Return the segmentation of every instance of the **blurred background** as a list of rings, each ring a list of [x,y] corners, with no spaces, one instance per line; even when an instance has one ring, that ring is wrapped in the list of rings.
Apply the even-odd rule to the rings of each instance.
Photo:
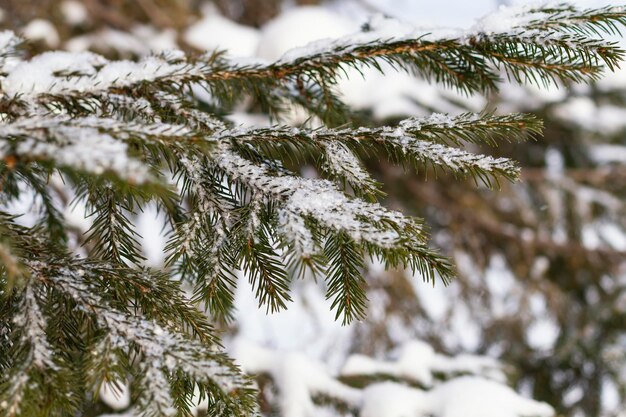
[[[503,83],[500,93],[489,96],[465,96],[406,74],[365,71],[365,78],[353,72],[337,86],[342,98],[355,110],[353,123],[370,125],[393,124],[409,116],[424,116],[434,112],[456,114],[468,111],[533,112],[545,120],[545,137],[530,142],[476,150],[515,159],[523,166],[522,181],[492,190],[437,173],[410,174],[374,154],[367,157],[367,165],[386,187],[385,205],[424,218],[432,231],[433,243],[454,260],[460,276],[447,287],[438,283],[433,287],[403,271],[385,271],[373,261],[368,267],[370,309],[366,321],[345,327],[335,322],[321,284],[308,281],[294,281],[294,302],[286,312],[266,316],[243,279],[238,287],[236,320],[226,329],[230,346],[241,339],[276,350],[296,350],[324,362],[330,370],[339,366],[350,352],[382,357],[407,340],[422,339],[444,354],[474,353],[496,357],[511,365],[511,382],[518,391],[553,405],[560,416],[626,417],[626,154],[626,72],[620,70],[591,85],[562,85],[542,89]],[[179,0],[0,0],[0,28],[15,30],[29,39],[29,54],[58,48],[73,51],[91,50],[115,59],[131,59],[167,49],[182,49],[193,55],[218,48],[239,59],[273,61],[289,49],[318,39],[345,35],[358,30],[372,15],[385,14],[425,29],[440,27],[471,27],[475,19],[503,5],[522,2],[487,0]],[[136,219],[150,264],[161,265],[164,241],[155,213],[148,211]],[[252,102],[236,103],[228,117],[233,123],[262,126],[275,123]],[[80,211],[67,209],[68,221],[85,230],[89,227]],[[281,123],[302,124],[307,117],[294,112],[285,115]],[[612,4],[608,1],[573,1],[581,7],[597,7]],[[104,410],[120,408],[119,402],[106,404]],[[198,92],[198,100],[210,102],[211,98]],[[300,167],[307,176],[313,167]]]

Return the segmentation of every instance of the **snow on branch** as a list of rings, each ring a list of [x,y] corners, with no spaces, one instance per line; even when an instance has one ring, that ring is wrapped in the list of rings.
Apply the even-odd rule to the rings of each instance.
[[[620,35],[620,26],[626,25],[626,8],[623,6],[608,6],[596,9],[587,9],[579,10],[574,6],[566,4],[550,4],[537,8],[530,6],[522,7],[518,9],[518,16],[524,12],[530,17],[529,22],[526,26],[529,29],[547,30],[552,29],[562,31],[567,31],[579,34],[594,35],[601,36],[602,34],[615,35]]]
[[[36,294],[31,284],[27,286],[23,294],[23,300],[20,311],[14,318],[13,323],[22,331],[22,343],[28,343],[31,348],[28,361],[34,366],[39,368],[48,367],[52,369],[58,369],[52,360],[53,352],[45,334],[46,324],[46,319],[43,314]]]
[[[431,346],[423,342],[417,340],[404,343],[397,353],[397,358],[393,361],[382,361],[373,359],[367,356],[356,354],[349,357],[339,373],[345,378],[362,378],[367,377],[374,378],[382,376],[404,380],[410,383],[425,387],[432,387],[436,382],[435,375],[444,376],[448,378],[463,375],[477,375],[500,382],[506,382],[506,376],[503,371],[503,366],[500,362],[484,356],[462,355],[451,357],[436,353]]]
[[[464,376],[443,383],[428,391],[424,391],[392,382],[385,382],[368,386],[364,391],[364,401],[361,411],[360,417],[401,417],[407,415],[422,417],[531,417],[553,417],[556,413],[548,404],[523,397],[510,388],[499,383],[478,377]]]
[[[516,81],[543,84],[556,80],[580,82],[596,78],[605,64],[611,69],[615,68],[623,53],[616,44],[588,37],[599,32],[613,32],[625,23],[623,8],[578,11],[567,5],[541,8],[506,8],[481,20],[469,31],[449,31],[427,34],[420,30],[380,19],[370,22],[366,31],[335,40],[320,41],[288,52],[278,61],[270,64],[254,64],[230,62],[220,54],[210,54],[194,60],[177,51],[147,57],[138,62],[126,61],[111,62],[93,53],[48,52],[12,66],[1,79],[2,91],[9,96],[20,95],[46,101],[54,100],[55,96],[75,96],[129,89],[137,91],[148,83],[181,89],[194,83],[203,86],[219,98],[245,91],[270,99],[273,91],[285,85],[314,83],[328,89],[346,67],[373,67],[381,70],[381,63],[385,62],[398,69],[410,70],[432,80],[469,92],[497,89],[500,68]],[[4,51],[12,48],[10,41],[6,39]],[[4,32],[3,39],[11,36]]]
[[[232,180],[243,184],[269,199],[281,201],[282,208],[299,216],[310,217],[323,226],[338,232],[345,232],[356,242],[369,242],[381,248],[389,248],[401,244],[405,238],[400,231],[410,233],[420,244],[425,240],[421,232],[421,226],[412,219],[404,216],[400,213],[391,211],[377,204],[351,199],[341,192],[330,181],[301,178],[283,175],[273,175],[267,167],[255,164],[241,157],[223,145],[221,151],[215,158],[215,163],[230,176]]]
[[[337,318],[343,317],[345,323],[362,316],[365,310],[364,284],[361,274],[363,255],[379,256],[388,267],[407,267],[419,272],[427,279],[434,281],[436,274],[446,283],[451,277],[453,272],[449,264],[438,254],[426,246],[426,237],[418,220],[387,209],[379,204],[348,197],[330,181],[317,179],[307,179],[273,171],[271,166],[254,163],[237,154],[223,142],[219,147],[219,153],[213,157],[213,163],[228,176],[231,181],[259,196],[267,203],[272,203],[278,211],[280,239],[288,244],[295,256],[306,262],[316,256],[323,254],[329,265],[328,276],[329,286],[327,296],[333,299],[332,308],[337,310]],[[273,309],[284,304],[279,299],[284,297],[281,287],[259,287],[257,294],[260,300],[268,296]],[[266,239],[263,230],[253,224],[252,230],[261,231],[261,235],[247,235],[248,249],[255,248]],[[285,278],[279,263],[267,269],[269,279],[273,277],[276,283],[284,282]],[[266,243],[266,254],[271,252],[270,246]],[[266,265],[271,266],[268,257]],[[323,241],[327,242],[322,249]]]
[[[218,390],[220,397],[224,400],[233,395],[233,401],[224,401],[236,409],[230,411],[246,414],[246,407],[250,407],[253,391],[248,387],[249,382],[230,361],[224,354],[218,352],[205,342],[194,340],[169,324],[165,326],[154,321],[136,316],[116,307],[101,296],[101,290],[94,283],[102,279],[103,270],[90,268],[89,264],[77,265],[72,269],[51,263],[47,265],[30,264],[36,278],[45,279],[47,284],[69,297],[75,302],[78,310],[94,316],[98,326],[106,331],[106,349],[121,352],[131,352],[136,349],[141,355],[141,366],[145,373],[142,379],[145,398],[139,401],[141,412],[147,415],[171,415],[176,414],[170,391],[181,373],[197,383],[205,383],[205,389],[211,391]],[[179,383],[188,383],[182,378]]]
[[[2,91],[6,94],[35,98],[39,96],[51,95],[97,93],[116,88],[120,89],[125,87],[138,86],[144,83],[166,79],[171,82],[181,81],[190,77],[200,77],[206,70],[206,64],[195,64],[187,62],[186,57],[179,52],[146,57],[140,61],[110,61],[100,55],[89,52],[74,53],[74,52],[54,51],[40,54],[28,61],[21,62],[9,71],[2,81]]]
[[[273,143],[287,142],[297,147],[313,145],[319,147],[326,156],[329,171],[347,179],[351,185],[372,191],[373,181],[341,143],[346,143],[356,147],[364,147],[376,143],[385,146],[402,161],[408,158],[423,165],[432,165],[462,176],[470,175],[481,178],[485,184],[490,184],[489,177],[496,179],[499,175],[512,180],[518,178],[519,170],[511,160],[475,154],[448,146],[447,143],[459,144],[464,142],[496,144],[498,138],[513,140],[525,134],[535,134],[541,130],[541,122],[531,116],[523,115],[497,116],[464,114],[456,117],[436,114],[424,119],[412,119],[404,120],[396,127],[346,129],[332,129],[322,128],[314,130],[275,127],[264,129],[237,129],[218,132],[216,136],[217,140],[227,139],[255,144],[261,148],[277,146]],[[329,145],[333,150],[331,155],[328,151]]]
[[[77,385],[57,384],[55,402],[71,401],[62,407],[72,410],[74,398],[113,379],[127,378],[129,370],[119,365],[131,359],[147,373],[140,379],[144,401],[138,403],[142,415],[171,415],[177,412],[189,412],[190,403],[174,401],[174,393],[186,390],[190,383],[196,384],[201,393],[221,402],[225,415],[248,415],[253,412],[255,393],[248,380],[220,350],[215,331],[204,314],[195,308],[168,275],[152,271],[122,268],[113,264],[83,260],[67,254],[60,248],[50,248],[45,237],[36,231],[8,223],[6,229],[14,244],[22,250],[26,248],[39,256],[35,259],[19,259],[29,271],[29,281],[15,289],[18,309],[11,322],[15,330],[10,361],[14,363],[9,374],[0,379],[1,410],[26,414],[45,397],[46,381],[53,382],[67,377],[67,359],[85,361],[89,364]],[[48,315],[52,305],[64,304],[73,313],[59,317]],[[93,341],[89,339],[92,332],[99,334]]]
[[[260,347],[238,339],[234,354],[246,372],[270,377],[278,388],[278,403],[281,414],[293,417],[313,417],[328,408],[342,410],[364,417],[531,417],[554,417],[554,410],[547,404],[525,398],[503,384],[504,375],[498,362],[487,357],[469,356],[448,357],[437,354],[421,341],[413,340],[402,346],[401,359],[394,363],[385,363],[363,356],[349,358],[340,376],[335,376],[326,370],[323,365],[301,354],[294,352],[282,352]],[[402,376],[408,375],[415,376],[412,382],[430,382],[423,390],[410,385],[389,381],[395,375]],[[352,377],[377,373],[371,380],[348,380],[346,372]],[[443,381],[435,378],[439,371],[445,372],[447,378]]]
[[[98,175],[110,172],[133,183],[141,184],[150,180],[149,168],[140,161],[129,156],[127,145],[123,142],[107,134],[102,133],[95,129],[58,126],[36,134],[32,131],[26,136],[18,130],[0,132],[0,158],[18,163],[41,162],[50,162],[59,167],[66,167]]]
[[[31,118],[21,117],[5,124],[0,124],[0,158],[11,165],[37,163],[56,167],[71,173],[75,171],[99,176],[109,174],[124,182],[135,185],[163,185],[159,172],[161,161],[154,161],[153,154],[167,155],[173,151],[190,154],[203,151],[210,147],[210,143],[198,133],[181,124],[125,122],[115,118],[94,116],[74,118],[66,116],[50,116],[38,114]]]
[[[323,169],[331,174],[332,177],[339,178],[349,183],[356,192],[362,191],[363,195],[374,195],[378,194],[380,185],[373,179],[363,166],[361,162],[355,154],[345,145],[338,141],[328,141],[323,143],[325,164],[323,165]]]
[[[309,79],[317,83],[330,84],[347,67],[373,67],[381,70],[380,62],[385,62],[398,69],[408,69],[430,79],[467,92],[484,91],[497,88],[496,83],[499,77],[497,68],[502,68],[515,81],[542,84],[557,80],[582,82],[598,77],[603,64],[614,70],[623,53],[616,44],[588,38],[590,34],[600,34],[586,29],[597,28],[604,32],[616,30],[625,23],[623,8],[618,7],[579,12],[567,5],[544,9],[518,8],[505,8],[491,16],[487,16],[468,31],[444,31],[430,34],[397,22],[378,18],[366,26],[366,31],[334,40],[322,40],[289,51],[277,62],[267,65],[245,65],[213,72],[207,76],[206,82],[249,82],[274,79],[294,80]],[[574,26],[578,31],[566,31]]]

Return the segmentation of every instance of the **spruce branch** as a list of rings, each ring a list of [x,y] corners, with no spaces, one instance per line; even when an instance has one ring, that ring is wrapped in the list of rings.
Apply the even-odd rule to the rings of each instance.
[[[452,277],[452,270],[447,262],[435,252],[425,248],[425,235],[420,222],[416,219],[407,217],[384,208],[378,204],[370,203],[356,199],[350,199],[336,189],[331,182],[320,180],[309,180],[272,172],[271,166],[256,165],[239,156],[228,147],[223,146],[215,164],[229,174],[231,180],[267,199],[274,200],[281,211],[283,237],[289,232],[289,246],[300,249],[303,261],[309,262],[312,255],[320,254],[319,239],[315,238],[315,230],[321,229],[329,233],[328,240],[339,234],[345,234],[371,256],[380,256],[389,267],[403,266],[412,268],[423,273],[425,278],[434,279],[438,274],[445,283]],[[287,226],[283,223],[288,219],[296,221]]]
[[[589,38],[583,34],[563,34],[549,25],[542,28],[534,21],[527,25],[514,26],[512,33],[486,33],[479,29],[474,33],[462,33],[456,38],[437,38],[436,36],[410,33],[395,39],[378,35],[375,30],[340,39],[330,43],[322,43],[291,51],[274,64],[241,66],[230,69],[219,69],[207,75],[204,81],[209,89],[216,83],[225,83],[242,88],[255,82],[257,87],[280,80],[285,84],[293,83],[300,84],[310,82],[328,89],[347,68],[371,67],[383,71],[382,62],[389,64],[393,68],[413,71],[428,79],[468,92],[495,90],[499,76],[495,69],[501,67],[514,79],[519,82],[545,83],[556,80],[582,82],[597,78],[603,63],[611,69],[617,65],[623,54],[617,44]],[[624,24],[623,11],[617,8],[606,10],[601,19],[591,13],[579,16],[581,26],[598,24],[593,22],[602,22],[615,26]]]
[[[85,112],[102,102],[106,93],[132,94],[139,98],[150,94],[151,89],[179,92],[189,91],[191,84],[200,85],[227,103],[245,92],[252,94],[266,104],[271,106],[272,91],[286,87],[297,90],[319,86],[325,100],[333,96],[330,90],[339,75],[348,68],[372,67],[381,70],[383,61],[394,68],[416,72],[424,77],[467,92],[495,90],[499,75],[496,67],[502,67],[510,77],[520,82],[544,83],[556,80],[582,82],[596,78],[602,68],[602,63],[613,69],[623,54],[617,45],[588,37],[589,33],[561,33],[567,27],[612,29],[624,24],[622,8],[612,8],[578,13],[557,9],[523,11],[548,18],[544,21],[524,19],[507,32],[486,32],[489,28],[479,28],[451,37],[420,34],[417,30],[390,38],[376,28],[331,42],[321,43],[292,51],[275,63],[244,65],[230,62],[219,53],[209,54],[193,59],[176,52],[148,57],[139,62],[114,63],[94,54],[86,53],[74,56],[65,52],[39,56],[28,62],[22,62],[18,72],[49,65],[49,83],[26,85],[8,75],[4,91],[10,97],[20,93],[36,98],[42,106],[71,109],[82,105]],[[84,68],[78,72],[68,71],[70,59],[78,60]],[[559,13],[571,13],[564,19]]]
[[[488,156],[477,155],[446,145],[449,143],[458,145],[464,142],[495,145],[500,138],[510,141],[521,138],[525,135],[535,135],[541,131],[541,122],[532,116],[524,115],[495,116],[487,115],[463,114],[456,117],[449,117],[445,115],[434,115],[425,119],[410,119],[402,121],[397,128],[383,127],[384,128],[333,129],[321,128],[312,130],[283,127],[276,127],[264,129],[237,129],[218,132],[216,136],[218,140],[230,140],[240,143],[250,143],[262,149],[277,149],[279,153],[293,152],[290,148],[280,149],[285,143],[297,148],[316,149],[328,158],[333,158],[335,163],[329,167],[327,162],[327,170],[341,179],[347,179],[353,187],[368,196],[374,192],[375,182],[360,168],[358,163],[342,143],[363,149],[372,144],[379,144],[384,146],[401,161],[409,158],[422,165],[430,165],[450,171],[461,176],[470,176],[481,179],[487,185],[499,176],[512,180],[517,179],[520,172],[513,162],[504,158],[495,159]],[[329,145],[334,149],[332,156],[327,155]]]
[[[289,305],[291,279],[308,271],[326,274],[327,299],[344,324],[363,317],[366,311],[365,256],[382,262],[388,268],[410,268],[426,281],[447,283],[455,274],[448,260],[430,247],[423,221],[389,209],[376,200],[382,195],[378,182],[368,173],[360,157],[370,150],[383,149],[400,163],[444,170],[491,185],[503,178],[515,180],[520,172],[512,160],[471,153],[466,144],[493,145],[540,134],[542,123],[530,115],[469,114],[410,119],[385,127],[352,127],[350,109],[337,97],[336,83],[352,69],[403,70],[467,93],[496,91],[503,75],[521,83],[586,82],[597,78],[603,69],[615,70],[624,53],[617,45],[593,37],[616,32],[626,23],[623,7],[583,11],[559,5],[540,8],[521,8],[508,15],[515,22],[504,29],[486,19],[469,31],[427,34],[414,28],[402,33],[385,32],[386,21],[371,22],[362,33],[293,50],[274,63],[240,64],[218,52],[194,57],[177,52],[149,56],[136,61],[111,61],[93,53],[50,52],[25,60],[20,54],[21,40],[10,32],[0,32],[0,339],[0,408],[11,415],[78,414],[101,385],[129,380],[138,391],[135,404],[144,415],[188,414],[197,391],[215,415],[246,416],[255,413],[255,390],[220,347],[216,330],[199,307],[205,307],[212,319],[231,319],[239,269],[247,273],[260,305],[275,312]],[[326,124],[316,129],[300,127],[238,128],[223,117],[248,96],[278,117],[296,105]],[[149,204],[155,204],[165,219],[167,261],[162,271],[147,270],[133,218]],[[55,194],[53,181],[61,182],[78,203],[84,203],[92,224],[84,237],[86,257],[77,256],[63,215],[65,203]],[[36,196],[43,210],[32,213],[36,227],[23,227],[3,209],[23,196]],[[315,160],[328,179],[304,178],[289,169]],[[199,103],[193,93],[202,87],[210,93],[212,103]],[[190,284],[193,295],[188,299],[179,282]]]
[[[279,311],[287,307],[286,303],[292,300],[289,294],[289,280],[288,275],[280,261],[280,257],[273,249],[266,230],[260,228],[250,240],[242,253],[243,263],[243,271],[248,275],[253,290],[259,303],[259,307],[266,306],[267,311],[274,312]]]
[[[139,266],[146,259],[141,255],[138,236],[129,217],[136,214],[135,208],[140,203],[131,195],[121,197],[111,189],[104,192],[100,190],[91,193],[86,199],[87,203],[88,217],[93,217],[93,222],[85,237],[85,245],[93,246],[92,255],[116,264],[123,265],[127,262]]]
[[[53,368],[53,378],[62,376],[68,366],[64,358],[79,354],[95,355],[93,351],[83,352],[83,337],[88,339],[91,332],[104,332],[99,343],[93,344],[96,355],[106,360],[119,355],[125,356],[133,352],[139,355],[140,366],[156,374],[171,375],[173,383],[185,374],[209,396],[222,398],[235,415],[249,415],[254,407],[254,393],[240,371],[223,355],[210,346],[218,347],[215,332],[204,315],[183,298],[177,284],[164,275],[72,258],[55,248],[46,251],[43,237],[35,230],[20,227],[9,222],[6,227],[15,245],[43,255],[46,261],[21,259],[31,277],[27,285],[15,290],[17,297],[5,299],[16,304],[18,311],[13,320],[14,350],[11,355],[13,372],[0,377],[0,394],[9,399],[1,404],[11,414],[27,412],[22,403],[37,405],[48,397],[50,393],[34,392],[32,387],[46,388],[45,381],[51,378],[43,368]],[[143,411],[146,415],[170,413],[172,402],[158,402],[170,389],[169,376],[161,392],[154,392],[151,381],[144,381],[146,393],[153,392],[160,397],[151,397]],[[66,374],[64,382],[54,386],[65,395],[56,396],[61,402],[51,409],[75,410],[81,384],[68,385]],[[61,319],[43,316],[43,311],[60,302],[59,297],[71,302],[67,305],[73,309],[72,321],[76,321],[76,327]],[[87,380],[99,385],[107,378],[120,375],[120,369],[114,372],[103,370],[104,363],[88,370]],[[18,382],[24,379],[42,379],[41,384],[24,386]],[[190,404],[178,404],[181,412],[188,412]]]
[[[621,35],[620,27],[626,26],[626,9],[622,6],[608,6],[596,9],[589,9],[579,10],[575,7],[566,3],[558,5],[549,5],[537,8],[530,8],[529,13],[539,15],[537,19],[532,20],[526,27],[529,29],[546,30],[556,30],[575,33],[583,35],[593,35],[597,36],[608,35]]]
[[[361,248],[348,236],[344,233],[340,233],[328,239],[324,249],[324,253],[329,262],[329,268],[327,272],[327,299],[332,299],[331,308],[336,310],[335,320],[342,318],[343,324],[347,324],[356,319],[361,319],[365,317],[367,301],[365,281],[362,275],[363,263],[363,254]]]

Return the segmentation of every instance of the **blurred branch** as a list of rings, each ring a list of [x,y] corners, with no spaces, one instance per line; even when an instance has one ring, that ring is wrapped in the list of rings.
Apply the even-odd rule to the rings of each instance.
[[[564,170],[563,175],[571,179],[595,185],[605,185],[607,180],[619,180],[626,185],[626,166],[604,166],[606,167],[586,168],[573,168]],[[545,168],[522,168],[521,179],[534,182],[544,180],[550,176]]]
[[[468,226],[472,229],[479,229],[488,235],[492,235],[509,240],[512,244],[531,247],[537,252],[546,255],[570,256],[574,259],[582,256],[593,262],[609,262],[617,264],[626,258],[626,252],[604,247],[593,249],[587,248],[580,242],[571,240],[561,243],[534,235],[531,239],[522,239],[522,230],[513,224],[500,221],[501,216],[491,214],[483,216],[476,207],[485,205],[477,195],[467,193],[463,196],[464,200],[463,204],[453,203],[446,200],[432,185],[423,183],[416,178],[405,180],[412,195],[416,196],[424,205],[441,209],[464,224],[464,230]],[[527,225],[533,230],[537,230],[538,225]]]
[[[161,10],[159,6],[155,4],[153,0],[136,0],[138,4],[152,22],[154,24],[159,27],[170,27],[174,26],[173,20],[165,13]]]
[[[106,6],[99,0],[83,0],[83,4],[87,9],[90,15],[95,17],[99,20],[101,20],[110,26],[125,30],[129,30],[133,26],[133,22],[119,11],[119,8]]]

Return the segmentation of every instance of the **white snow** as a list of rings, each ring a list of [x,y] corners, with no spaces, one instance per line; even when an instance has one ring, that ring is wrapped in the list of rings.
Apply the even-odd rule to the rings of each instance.
[[[560,328],[553,319],[545,317],[536,320],[531,323],[526,330],[526,335],[525,335],[528,345],[534,349],[542,351],[549,351],[553,348],[560,333]]]
[[[359,416],[362,417],[423,417],[428,410],[424,392],[400,384],[388,382],[369,385],[365,390],[364,395],[364,403]]]
[[[278,352],[263,348],[240,340],[235,347],[233,354],[246,372],[254,374],[267,374],[271,375],[279,390],[279,403],[281,415],[293,417],[316,417],[316,408],[311,397],[316,394],[326,394],[332,397],[341,399],[352,406],[358,406],[361,399],[359,390],[342,384],[329,375],[322,363],[312,360],[304,355],[296,352]]]
[[[57,48],[60,44],[60,37],[54,25],[49,21],[41,19],[36,19],[31,21],[23,28],[22,33],[25,38],[34,41],[41,41],[51,48]]]
[[[182,73],[198,73],[201,69],[182,63],[171,64],[159,56],[149,56],[137,62],[124,60],[116,61],[109,61],[99,55],[89,52],[74,53],[61,51],[43,53],[26,62],[21,62],[10,71],[2,83],[5,92],[11,95],[21,94],[27,96],[33,96],[45,93],[56,94],[74,92],[98,92],[114,86],[121,87],[130,85],[142,81],[150,81],[163,77],[172,77]],[[173,50],[170,55],[177,53]]]
[[[292,301],[288,309],[267,316],[264,310],[260,309],[249,282],[245,279],[240,279],[236,292],[236,318],[239,328],[238,338],[243,338],[246,343],[252,343],[263,346],[268,346],[280,351],[293,351],[301,353],[314,360],[325,363],[330,370],[337,370],[344,362],[355,330],[353,326],[342,326],[340,322],[334,321],[334,314],[330,309],[330,302],[325,299],[325,290],[309,279],[292,283],[293,288]]]
[[[9,30],[0,31],[0,51],[4,51],[9,49],[15,46],[19,42],[19,38],[15,34],[15,33]]]
[[[364,403],[360,417],[426,417],[430,416],[441,417],[551,417],[555,415],[553,410],[549,405],[522,397],[506,386],[485,379],[474,377],[460,377],[444,383],[429,391],[422,391],[390,382],[371,385],[364,390]]]
[[[348,7],[350,3],[357,3],[355,9],[361,8],[367,14],[378,12],[411,22],[418,26],[428,28],[434,25],[452,27],[467,27],[472,25],[475,20],[494,10],[498,4],[498,0],[449,1],[434,2],[430,0],[365,0],[367,1],[339,2],[336,8],[345,13],[356,13],[353,9]]]
[[[98,55],[87,52],[77,54],[65,52],[47,52],[34,57],[31,61],[18,64],[6,77],[3,83],[3,87],[6,92],[14,95],[22,93],[27,93],[38,94],[44,92],[55,92],[51,90],[56,83],[64,84],[63,79],[54,75],[55,73],[64,71],[71,72],[77,72],[86,76],[93,76],[96,72],[95,66],[104,64],[109,61]],[[69,81],[65,81],[65,88],[57,87],[59,91],[70,86]]]
[[[615,163],[624,165],[626,162],[626,146],[622,145],[602,144],[593,144],[589,149],[591,157],[596,163],[600,164]],[[626,127],[626,119],[624,121],[623,127]]]
[[[418,340],[411,340],[400,347],[398,357],[395,361],[391,362],[376,360],[363,355],[353,355],[349,357],[341,371],[341,375],[347,376],[352,375],[385,375],[405,379],[430,387],[434,384],[434,374],[441,373],[450,376],[461,374],[470,374],[484,376],[502,382],[506,380],[501,364],[492,358],[469,355],[461,355],[454,357],[450,357],[436,353],[430,345]]]
[[[99,131],[94,127],[65,125],[59,120],[51,119],[39,124],[37,118],[13,123],[6,126],[0,125],[0,157],[10,154],[24,157],[30,160],[42,159],[55,161],[59,166],[71,167],[98,175],[108,172],[113,172],[119,176],[137,184],[147,181],[150,177],[148,167],[138,160],[128,155],[128,147],[126,143],[107,134]],[[14,135],[24,136],[14,147],[5,138]],[[36,131],[43,128],[47,130],[46,135]]]
[[[337,38],[358,30],[358,24],[322,7],[314,6],[294,7],[282,13],[277,17],[269,22],[262,28],[257,53],[258,57],[273,61],[278,60],[284,53],[293,48],[300,47],[321,38]]]
[[[289,9],[267,23],[261,28],[258,46],[256,53],[258,57],[271,62],[279,60],[286,53],[294,48],[298,48],[323,38],[327,41],[332,38],[338,38],[359,30],[359,22],[352,19],[348,16],[342,16],[324,7],[318,6],[303,6]],[[340,80],[337,88],[340,93],[345,95],[348,104],[356,104],[348,98],[352,95],[358,97],[367,89],[363,90],[362,76],[356,71],[352,69],[347,70],[348,77]],[[294,109],[284,119],[295,125],[302,123],[309,118],[309,114],[303,114]],[[375,75],[374,71],[364,69],[366,75]]]
[[[281,414],[293,417],[313,417],[319,415],[319,407],[311,400],[315,395],[326,394],[360,410],[359,417],[553,417],[555,412],[549,405],[525,398],[501,383],[475,376],[463,376],[440,383],[425,391],[394,382],[373,383],[361,390],[349,387],[339,382],[325,369],[324,365],[299,353],[262,348],[239,338],[232,352],[247,373],[270,375],[278,390]],[[437,361],[437,355],[429,355],[428,346],[415,340],[407,349],[412,351],[410,355],[405,353],[406,362],[402,364],[407,373],[418,374],[422,371],[429,372],[423,365],[431,361]],[[378,373],[382,365],[388,371],[382,364],[360,358],[348,361],[344,368],[352,368],[354,376]],[[468,372],[478,369],[485,363],[494,364],[487,358],[473,358],[460,358],[456,360]]]
[[[86,23],[89,17],[88,12],[85,6],[80,2],[76,0],[66,0],[61,3],[60,8],[62,14],[65,20],[68,24],[76,26]]]
[[[523,26],[535,20],[540,20],[545,17],[545,14],[539,13],[528,13],[534,6],[530,5],[514,6],[500,5],[496,12],[491,12],[479,19],[470,29],[470,31],[481,32],[488,34],[497,33],[506,33],[517,27]]]
[[[519,291],[516,278],[510,270],[509,266],[503,256],[496,255],[491,258],[487,269],[484,275],[485,282],[490,294],[490,306],[492,313],[495,317],[505,317],[518,311],[520,307],[519,302],[513,295]]]
[[[626,110],[622,107],[607,104],[605,105],[596,105],[590,97],[575,97],[568,100],[564,103],[555,107],[553,111],[554,115],[562,120],[576,125],[584,130],[606,134],[611,134],[618,133],[626,128]]]
[[[87,34],[69,39],[64,45],[65,49],[71,52],[83,52],[89,50],[95,50],[103,52],[114,52],[124,57],[131,58],[144,56],[154,53],[162,52],[179,48],[176,41],[177,33],[172,29],[159,30],[149,25],[139,25],[134,27],[128,32],[121,31],[110,28],[104,28],[96,32]]]
[[[326,162],[325,169],[334,174],[345,177],[349,183],[358,185],[367,189],[371,188],[367,185],[373,180],[356,155],[343,144],[338,141],[326,142],[324,155]]]
[[[614,223],[602,222],[597,225],[598,231],[601,237],[611,246],[617,251],[626,252],[626,231]]]
[[[250,57],[254,56],[258,47],[260,35],[258,30],[246,26],[240,25],[220,15],[216,12],[206,14],[203,18],[186,29],[183,36],[185,41],[190,45],[201,50],[212,51],[217,49],[226,51],[231,55],[235,56]]]

